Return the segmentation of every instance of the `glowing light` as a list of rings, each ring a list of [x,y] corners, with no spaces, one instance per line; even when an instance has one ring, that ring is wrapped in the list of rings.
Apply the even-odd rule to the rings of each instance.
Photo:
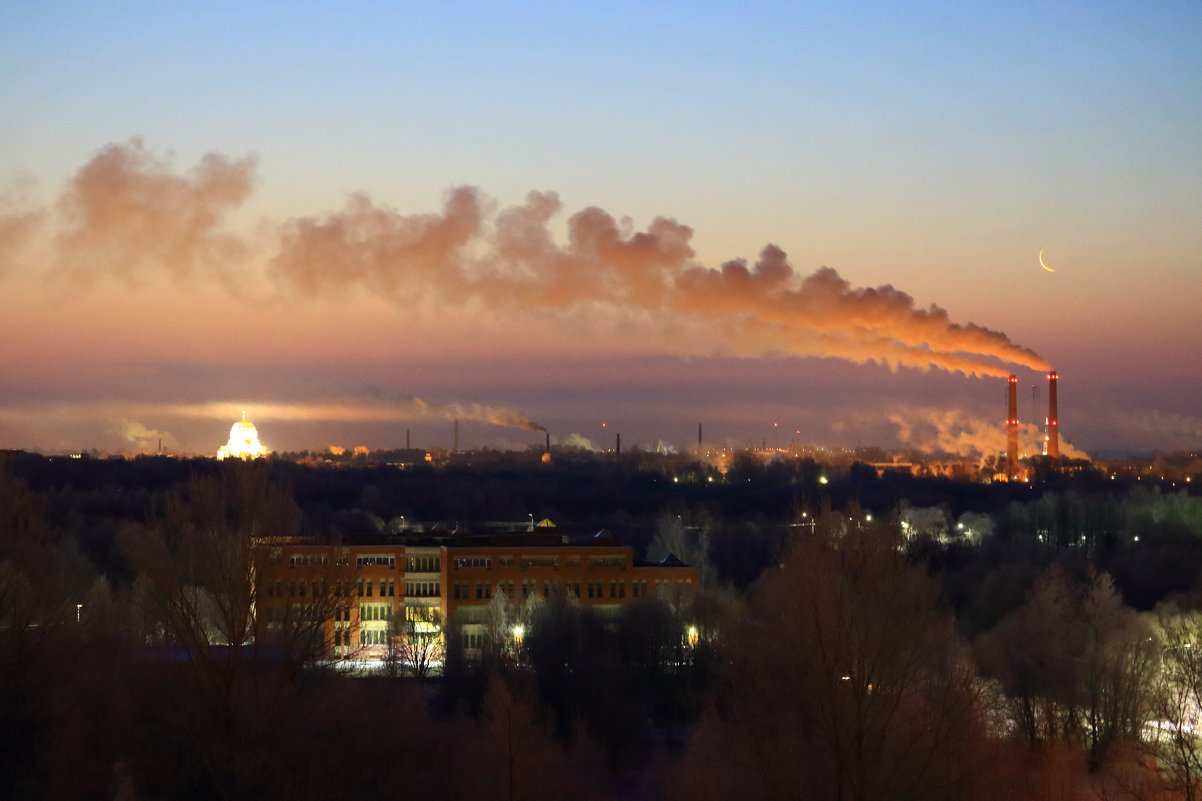
[[[828,483],[828,479],[824,476],[820,476],[819,479],[819,483],[823,485],[829,484]]]
[[[245,411],[243,412],[242,419],[234,424],[231,429],[229,440],[226,445],[220,447],[217,452],[217,459],[233,458],[250,459],[265,457],[269,451],[259,442],[256,426],[246,419]]]
[[[687,641],[689,648],[695,648],[699,640],[699,631],[696,626],[690,625],[687,630]]]

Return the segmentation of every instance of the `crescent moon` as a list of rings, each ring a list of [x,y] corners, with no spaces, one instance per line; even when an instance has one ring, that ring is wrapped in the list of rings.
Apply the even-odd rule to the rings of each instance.
[[[1043,257],[1043,250],[1041,249],[1038,259],[1040,266],[1045,270],[1049,272],[1056,272],[1053,268],[1048,267],[1044,262]]]

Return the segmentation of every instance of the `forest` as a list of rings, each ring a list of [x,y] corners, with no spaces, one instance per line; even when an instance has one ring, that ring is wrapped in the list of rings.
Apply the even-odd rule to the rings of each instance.
[[[814,461],[737,459],[724,476],[707,465],[641,456],[398,468],[386,465],[322,467],[281,460],[232,465],[205,459],[70,459],[12,452],[0,455],[0,796],[7,798],[232,799],[370,797],[540,799],[567,796],[602,799],[1194,799],[1202,797],[1202,585],[1202,499],[1193,487],[1046,470],[1031,484],[991,484],[885,474],[858,463],[843,469]],[[644,598],[605,618],[567,599],[524,611],[524,637],[487,648],[478,664],[457,658],[450,626],[443,670],[349,672],[325,659],[311,636],[256,638],[253,541],[268,534],[325,538],[387,536],[397,520],[471,524],[548,517],[566,532],[612,531],[649,560],[670,554],[701,568],[702,590],[686,607]]]

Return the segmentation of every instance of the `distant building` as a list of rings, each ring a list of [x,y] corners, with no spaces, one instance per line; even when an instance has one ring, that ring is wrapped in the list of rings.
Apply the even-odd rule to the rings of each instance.
[[[518,619],[528,604],[568,599],[603,615],[615,615],[623,606],[644,598],[656,598],[677,607],[688,603],[699,586],[699,570],[671,557],[658,564],[635,561],[632,548],[605,532],[581,542],[566,543],[543,522],[538,529],[475,536],[452,531],[428,532],[421,538],[386,537],[374,542],[323,544],[304,537],[277,542],[265,541],[257,547],[256,605],[267,629],[295,615],[295,609],[322,609],[328,655],[340,658],[377,659],[385,657],[391,639],[415,627],[443,632],[455,629],[468,659],[478,659],[491,636],[514,637],[514,631],[498,632],[495,611],[499,605]]]
[[[267,455],[268,451],[259,441],[256,427],[247,419],[244,411],[241,420],[232,425],[228,443],[217,450],[217,459],[235,458],[250,459],[263,457]]]

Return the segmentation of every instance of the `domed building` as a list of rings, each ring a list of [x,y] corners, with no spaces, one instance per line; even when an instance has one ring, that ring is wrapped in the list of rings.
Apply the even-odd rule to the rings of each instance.
[[[241,420],[232,425],[228,443],[217,450],[217,459],[234,458],[250,459],[263,457],[267,456],[268,451],[259,441],[257,430],[253,423],[247,420],[244,411]]]

